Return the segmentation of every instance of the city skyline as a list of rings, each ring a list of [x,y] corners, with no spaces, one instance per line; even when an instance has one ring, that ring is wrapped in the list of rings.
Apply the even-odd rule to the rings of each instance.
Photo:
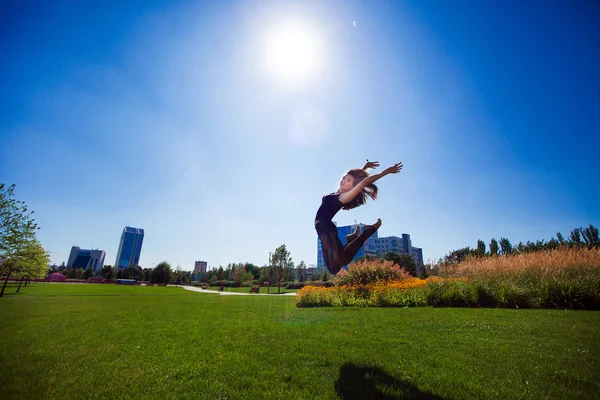
[[[40,228],[38,238],[56,264],[67,261],[73,242],[104,249],[108,260],[116,260],[115,235],[126,226],[143,227],[147,232],[139,263],[147,268],[164,261],[189,271],[200,256],[210,267],[245,262],[263,266],[276,248],[284,243],[295,263],[316,264],[314,218],[323,195],[336,191],[346,170],[362,166],[366,159],[381,162],[378,170],[403,161],[402,173],[379,180],[379,198],[355,209],[339,212],[334,219],[342,226],[357,220],[371,224],[381,217],[380,237],[408,231],[428,260],[436,260],[453,250],[504,237],[514,243],[547,239],[588,224],[600,225],[599,185],[594,185],[600,165],[600,121],[597,117],[600,61],[598,8],[595,2],[432,2],[286,1],[169,1],[69,3],[41,0],[34,5],[13,1],[0,3],[0,48],[4,61],[0,78],[0,177],[5,184],[16,184],[15,196],[26,202]]]

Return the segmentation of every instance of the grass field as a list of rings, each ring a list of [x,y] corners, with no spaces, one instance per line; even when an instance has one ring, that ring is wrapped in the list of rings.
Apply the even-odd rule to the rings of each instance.
[[[127,287],[111,285],[38,284],[21,289],[21,293],[5,295],[0,301],[0,399],[76,398],[245,399],[425,398],[430,399],[595,399],[600,391],[600,313],[587,311],[424,308],[296,308],[294,296],[220,296],[192,292],[172,287]]]

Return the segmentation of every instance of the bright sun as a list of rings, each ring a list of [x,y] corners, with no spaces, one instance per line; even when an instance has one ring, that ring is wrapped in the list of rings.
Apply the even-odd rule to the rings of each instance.
[[[288,85],[301,85],[309,82],[317,76],[322,67],[321,41],[315,29],[307,25],[295,21],[278,24],[274,27],[267,36],[266,49],[266,65],[269,73],[281,83]]]

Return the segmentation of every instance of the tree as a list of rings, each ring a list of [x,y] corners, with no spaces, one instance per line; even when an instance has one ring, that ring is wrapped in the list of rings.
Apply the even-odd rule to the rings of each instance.
[[[559,232],[557,232],[557,237],[558,241],[561,246],[566,244],[566,243],[565,239],[564,239],[562,234]]]
[[[400,254],[399,254],[395,252],[387,252],[383,257],[384,260],[392,261],[395,264],[399,266],[401,261],[400,258]]]
[[[400,256],[400,261],[399,266],[406,270],[408,272],[413,276],[416,277],[417,275],[417,268],[415,263],[413,257],[407,254],[403,254],[401,255]]]
[[[306,281],[307,277],[307,270],[305,262],[302,259],[298,265],[297,269],[298,273],[298,278],[299,282],[303,282]]]
[[[278,293],[280,293],[281,283],[281,279],[284,269],[287,269],[292,262],[292,258],[290,257],[290,253],[288,252],[285,243],[276,249],[272,256],[272,264],[275,269],[275,278],[278,285]]]
[[[584,229],[580,228],[580,231],[583,237],[584,241],[590,248],[593,247],[597,247],[600,243],[599,236],[599,232],[597,228],[590,224],[589,227],[588,227]]]
[[[87,268],[89,269],[86,269],[83,275],[83,279],[87,279],[86,280],[92,277],[93,276],[93,272],[92,268]]]
[[[470,247],[466,247],[461,249],[460,249],[452,251],[452,252],[445,256],[444,261],[445,263],[453,265],[457,264],[461,262],[471,255],[474,254],[474,250],[470,249]]]
[[[143,271],[143,281],[149,281],[151,280],[152,268],[144,268]]]
[[[244,268],[238,268],[235,270],[234,277],[234,281],[241,284],[253,280],[254,276]]]
[[[489,243],[490,249],[490,255],[495,256],[493,255],[498,255],[499,246],[497,240],[494,238],[492,238],[490,244]]]
[[[580,228],[576,228],[570,232],[570,240],[571,244],[578,246],[579,245],[582,243],[581,237],[581,233]]]
[[[512,252],[512,246],[510,242],[507,238],[501,238],[500,243],[501,250],[503,255],[510,255]]]
[[[21,281],[42,276],[45,274],[49,261],[49,256],[47,252],[37,240],[34,240],[27,243],[20,255],[15,270],[15,276],[21,277]],[[16,291],[19,292],[21,284],[19,284],[19,288]]]
[[[152,283],[167,284],[170,282],[172,272],[171,265],[165,261],[158,264],[152,271],[151,280]]]
[[[13,273],[17,273],[31,261],[31,254],[34,249],[39,250],[35,234],[38,227],[32,217],[33,211],[29,212],[27,207],[24,201],[14,199],[14,190],[16,186],[14,184],[6,188],[5,184],[0,184],[0,274],[6,275],[6,279],[0,293],[0,298],[3,294],[8,280]]]
[[[480,240],[478,240],[477,243],[477,248],[476,253],[478,257],[482,257],[485,255],[486,251],[486,245],[484,241]]]
[[[115,275],[114,268],[110,265],[106,265],[100,270],[99,275],[102,276],[105,280],[109,281],[113,281],[115,277]]]
[[[83,268],[77,268],[76,271],[76,279],[83,279],[84,273],[85,272]]]

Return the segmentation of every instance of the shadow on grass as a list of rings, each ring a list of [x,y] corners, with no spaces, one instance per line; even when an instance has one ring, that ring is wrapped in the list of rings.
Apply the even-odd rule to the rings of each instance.
[[[345,400],[366,399],[383,399],[388,400],[411,399],[436,400],[443,400],[443,397],[420,391],[413,383],[393,377],[378,367],[366,366],[361,366],[350,363],[345,363],[340,369],[340,374],[338,379],[335,384],[335,389],[340,398]]]

